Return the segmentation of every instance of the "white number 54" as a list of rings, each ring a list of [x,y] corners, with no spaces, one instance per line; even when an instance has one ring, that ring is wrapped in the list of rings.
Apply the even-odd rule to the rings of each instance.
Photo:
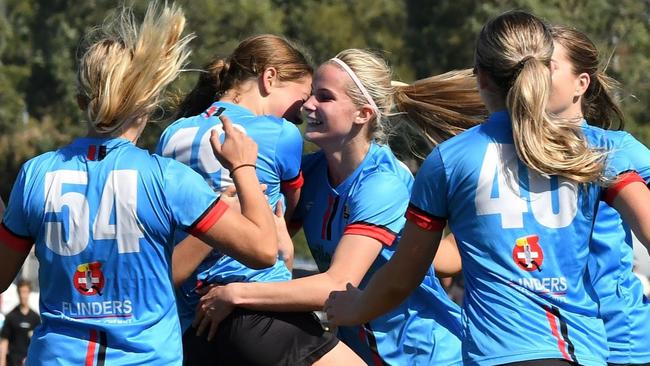
[[[79,254],[87,247],[90,236],[90,210],[88,201],[86,196],[79,192],[71,191],[63,193],[63,184],[82,185],[88,185],[87,171],[59,170],[45,174],[45,213],[61,213],[65,205],[68,209],[68,230],[67,241],[64,237],[62,222],[58,221],[45,222],[45,240],[47,247],[59,255],[68,256]],[[137,170],[116,170],[110,172],[103,189],[101,198],[92,229],[94,240],[116,240],[118,253],[139,252],[139,239],[144,237],[138,221],[136,212],[137,204]],[[115,208],[115,224],[110,221],[113,208]]]

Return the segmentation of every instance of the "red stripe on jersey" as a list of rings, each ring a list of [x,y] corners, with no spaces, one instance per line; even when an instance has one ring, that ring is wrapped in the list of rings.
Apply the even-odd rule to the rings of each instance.
[[[563,356],[564,359],[571,361],[571,359],[566,351],[566,344],[564,340],[560,335],[558,331],[556,320],[555,316],[550,312],[546,309],[546,316],[549,322],[553,336],[557,339],[558,343],[558,347]]]
[[[206,211],[191,227],[188,231],[191,234],[195,236],[199,236],[206,233],[223,215],[227,211],[229,207],[226,203],[218,199],[217,198],[216,204],[214,204],[209,208]]]
[[[382,227],[364,223],[354,223],[347,226],[344,230],[344,235],[348,234],[355,235],[360,235],[369,237],[375,239],[379,241],[384,245],[391,246],[394,241],[396,237],[396,234],[387,229]]]
[[[96,349],[98,335],[96,330],[92,329],[94,330],[90,330],[90,337],[86,355],[85,364],[85,366],[93,366],[94,362],[95,349]]]
[[[284,190],[296,190],[302,187],[304,183],[304,179],[301,170],[296,177],[292,179],[285,181],[281,182],[281,189]]]
[[[604,197],[604,201],[611,206],[618,195],[623,188],[632,183],[637,182],[641,183],[646,184],[642,177],[636,172],[626,172],[618,176],[616,182],[606,189]]]
[[[326,238],[326,233],[327,225],[329,218],[332,213],[332,207],[335,200],[335,199],[332,195],[328,196],[328,207],[326,212],[324,216],[323,217],[322,223],[321,238],[324,239]]]
[[[33,244],[33,240],[31,238],[18,236],[12,232],[6,227],[4,223],[0,223],[0,241],[5,245],[10,248],[16,251],[23,252],[28,252],[31,248]]]
[[[425,230],[430,231],[442,231],[446,225],[446,220],[441,218],[436,217],[429,215],[413,206],[410,205],[407,210],[405,215],[407,219],[415,224],[419,227]]]
[[[91,145],[88,147],[87,158],[87,159],[93,161],[95,160],[96,152],[97,147],[95,145]]]

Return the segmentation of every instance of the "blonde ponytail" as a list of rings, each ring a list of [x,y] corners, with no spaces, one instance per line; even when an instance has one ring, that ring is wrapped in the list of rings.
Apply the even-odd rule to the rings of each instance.
[[[581,127],[570,121],[552,118],[545,111],[551,87],[549,63],[553,50],[553,39],[549,27],[539,19],[531,14],[521,11],[509,11],[491,20],[483,28],[477,40],[476,53],[476,66],[479,71],[489,76],[506,99],[506,105],[512,121],[513,137],[517,153],[522,162],[531,169],[541,174],[550,175],[559,175],[580,183],[606,180],[602,175],[607,152],[589,147]]]
[[[160,12],[155,2],[149,5],[142,24],[138,27],[130,9],[125,8],[113,19],[106,22],[96,35],[97,40],[90,45],[81,58],[77,77],[80,103],[85,111],[92,129],[101,134],[117,135],[132,122],[140,118],[146,117],[159,105],[162,92],[179,74],[190,53],[187,46],[192,36],[181,37],[186,22],[181,9],[174,5],[164,6]]]
[[[482,122],[487,117],[487,112],[478,92],[475,79],[472,74],[471,70],[461,70],[449,72],[417,81],[412,84],[395,85],[394,100],[396,110],[406,114],[410,122],[414,123],[422,133],[427,142],[434,146]]]
[[[592,149],[588,147],[580,126],[571,121],[558,119],[553,121],[545,110],[551,87],[550,72],[547,66],[532,56],[523,62],[522,67],[507,95],[506,102],[511,118],[514,141],[519,158],[531,169],[541,174],[552,175],[560,175],[577,182],[583,183],[601,180],[605,155],[602,151]]]

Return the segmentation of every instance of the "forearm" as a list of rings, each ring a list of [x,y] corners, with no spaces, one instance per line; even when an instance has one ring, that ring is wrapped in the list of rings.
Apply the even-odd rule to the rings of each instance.
[[[263,193],[259,188],[259,183],[254,169],[247,167],[236,170],[233,174],[233,179],[237,190],[241,208],[242,215],[252,222],[259,233],[260,237],[265,239],[268,242],[272,242],[276,243],[274,252],[277,252],[277,235],[275,229],[275,223],[272,211],[269,209],[267,200]]]
[[[194,236],[189,235],[189,236],[176,246],[172,255],[172,271],[173,283],[175,287],[179,286],[191,276],[199,265],[212,251],[212,247],[204,243]]]
[[[236,283],[225,286],[231,287],[228,301],[237,306],[253,310],[268,311],[308,311],[321,310],[331,291],[344,289],[347,281],[335,281],[327,272],[285,282],[247,283]]]
[[[7,355],[8,347],[8,340],[4,338],[0,340],[0,366],[6,366]]]

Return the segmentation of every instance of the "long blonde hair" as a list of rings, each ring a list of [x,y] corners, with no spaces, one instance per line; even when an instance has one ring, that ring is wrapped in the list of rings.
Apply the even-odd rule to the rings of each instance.
[[[603,180],[603,171],[606,152],[589,147],[580,126],[571,121],[553,118],[546,113],[546,106],[551,88],[551,81],[549,65],[553,51],[553,40],[549,27],[542,21],[533,15],[522,11],[509,11],[491,20],[484,26],[479,35],[476,47],[476,66],[480,72],[485,72],[495,83],[505,98],[507,108],[511,118],[514,142],[518,156],[529,168],[541,174],[562,176],[579,183],[583,183]]]
[[[553,39],[565,48],[574,74],[588,73],[590,80],[590,84],[583,96],[581,104],[582,111],[586,120],[606,129],[622,129],[624,125],[624,115],[616,95],[619,90],[619,82],[605,74],[600,65],[598,50],[593,42],[583,33],[574,28],[557,25],[551,28]]]
[[[348,49],[337,54],[336,58],[344,62],[355,74],[366,89],[379,110],[370,125],[368,137],[380,142],[385,142],[390,134],[392,119],[397,113],[407,115],[407,123],[413,124],[430,145],[435,145],[481,122],[487,114],[477,89],[475,80],[470,71],[455,71],[417,81],[410,85],[401,83],[391,83],[392,77],[390,68],[384,59],[369,51],[357,49]],[[368,100],[354,83],[349,83],[347,93],[356,105],[368,104]],[[330,61],[330,64],[340,67],[337,63]],[[421,152],[425,155],[429,152]],[[414,152],[419,156],[419,152]]]
[[[188,43],[193,36],[182,37],[185,21],[182,10],[176,6],[164,6],[159,12],[157,4],[154,2],[149,5],[142,23],[139,28],[130,8],[122,8],[115,17],[108,19],[92,36],[93,40],[81,57],[77,74],[78,98],[81,106],[85,111],[91,128],[99,134],[118,135],[132,122],[144,117],[148,117],[160,102],[162,92],[179,74],[190,53]]]

